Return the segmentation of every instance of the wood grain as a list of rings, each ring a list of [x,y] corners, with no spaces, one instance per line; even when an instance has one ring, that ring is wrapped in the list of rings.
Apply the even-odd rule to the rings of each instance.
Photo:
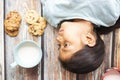
[[[47,27],[45,30],[44,35],[40,37],[41,36],[35,37],[28,33],[28,26],[25,21],[25,12],[28,10],[32,9],[36,10],[41,16],[42,13],[40,0],[5,0],[5,10],[4,7],[3,8],[4,0],[1,0],[0,3],[0,25],[2,25],[2,27],[0,29],[0,80],[101,80],[101,77],[104,72],[108,69],[112,67],[119,67],[120,69],[120,29],[116,30],[105,35],[102,35],[102,40],[103,38],[106,47],[105,50],[105,54],[106,52],[105,58],[101,66],[96,70],[87,74],[75,74],[65,70],[61,65],[58,59],[59,54],[58,49],[57,43],[55,38],[56,38],[58,30],[53,28],[54,27],[48,24],[47,23]],[[19,66],[16,66],[18,67],[12,69],[10,66],[10,64],[14,62],[13,52],[17,44],[24,40],[32,40],[36,42],[37,44],[41,46],[43,53],[43,57],[41,63],[35,67],[34,68],[26,69]],[[4,26],[3,28],[4,14],[6,17],[6,14],[10,11],[12,11],[15,10],[19,12],[22,17],[22,20],[19,33],[17,37],[12,37],[8,36],[5,32],[5,40],[4,37]],[[5,53],[4,51],[5,48]],[[4,60],[5,57],[5,62]]]
[[[120,68],[120,29],[117,29],[115,33],[115,45],[114,58],[114,66],[118,68]],[[120,28],[120,25],[119,26]]]
[[[4,14],[4,0],[1,0],[0,3],[0,26],[1,24],[0,31],[0,80],[4,80],[5,79],[4,72],[5,72],[4,69],[4,27],[3,26],[4,22],[3,24]]]
[[[26,40],[32,40],[36,42],[37,44],[41,46],[41,38],[40,36],[36,37],[35,37],[30,34],[29,34],[28,30],[28,26],[25,21],[25,13],[26,11],[31,9],[36,10],[41,16],[41,7],[40,0],[13,0],[15,1],[11,0],[6,0],[5,5],[5,15],[10,11],[11,11],[15,10],[19,12],[22,17],[22,20],[18,36],[16,37],[11,37],[6,34],[5,35],[5,44],[6,48],[5,46],[6,56],[5,55],[6,59],[6,79],[9,80],[40,80],[41,78],[41,64],[39,64],[39,65],[35,67],[30,69],[26,69],[18,66],[16,68],[12,69],[11,70],[10,64],[14,62],[13,52],[17,44],[19,44],[21,41]]]

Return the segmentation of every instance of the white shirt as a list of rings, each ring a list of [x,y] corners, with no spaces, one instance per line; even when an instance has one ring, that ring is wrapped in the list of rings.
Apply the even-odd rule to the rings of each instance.
[[[57,27],[60,22],[64,20],[74,19],[78,18],[76,19],[82,19],[87,20],[99,26],[104,26],[108,27],[114,25],[118,19],[120,15],[120,0],[44,0],[44,1],[42,0],[43,8],[43,17],[45,17],[49,24],[50,24],[55,27]]]

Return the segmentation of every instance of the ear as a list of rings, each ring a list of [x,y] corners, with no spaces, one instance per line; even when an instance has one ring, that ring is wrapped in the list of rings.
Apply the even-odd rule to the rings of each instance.
[[[86,36],[85,34],[85,44],[91,47],[95,46],[96,42],[96,36],[94,34],[90,33],[89,32]]]

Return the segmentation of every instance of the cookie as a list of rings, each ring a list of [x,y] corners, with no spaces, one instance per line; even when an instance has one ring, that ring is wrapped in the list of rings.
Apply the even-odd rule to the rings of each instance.
[[[13,21],[13,19],[17,21],[21,21],[22,18],[21,18],[20,14],[16,11],[10,11],[7,15],[6,19],[12,19]]]
[[[39,20],[38,18],[37,23],[39,23],[40,24],[42,29],[45,29],[46,27],[47,22],[46,22],[45,18],[39,16]]]
[[[21,21],[22,19],[19,13],[15,11],[11,11],[7,14],[7,18],[6,16],[4,23],[5,31],[8,35],[13,37],[18,35]]]
[[[28,29],[29,33],[33,34],[31,35],[39,36],[43,34],[44,32],[44,28],[43,30],[40,26],[40,24],[36,23],[31,25],[30,25]]]
[[[38,13],[34,10],[28,10],[25,15],[25,19],[28,24],[31,24],[36,23],[39,17]]]
[[[33,35],[38,36],[43,34],[44,32],[45,26],[46,28],[46,23],[47,23],[45,19],[43,17],[39,16],[37,12],[34,10],[30,10],[26,12],[26,16],[25,17],[26,23],[30,24],[29,25],[29,29],[28,27],[29,34],[30,33]]]
[[[12,19],[8,20],[5,20],[4,23],[6,29],[11,31],[16,30],[18,30],[19,26],[20,28],[20,23],[18,21],[14,20],[10,20]]]
[[[19,31],[18,30],[14,31],[10,31],[6,29],[5,30],[5,31],[9,36],[14,37],[18,35]]]

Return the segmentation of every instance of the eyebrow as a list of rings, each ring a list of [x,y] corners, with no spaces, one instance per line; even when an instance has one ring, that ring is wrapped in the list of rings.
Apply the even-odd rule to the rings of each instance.
[[[58,25],[57,29],[59,29],[60,28],[62,23],[65,22],[73,22],[75,20],[73,19],[67,19],[69,20],[65,19],[67,20],[62,20]]]

